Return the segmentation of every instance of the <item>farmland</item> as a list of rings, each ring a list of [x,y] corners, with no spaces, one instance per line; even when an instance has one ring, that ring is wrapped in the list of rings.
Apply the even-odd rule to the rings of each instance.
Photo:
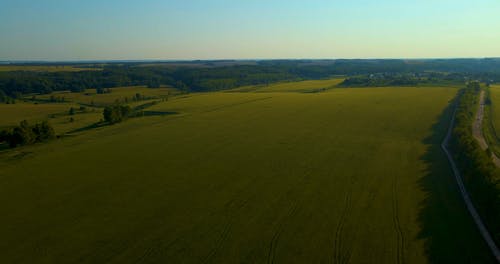
[[[331,78],[333,79],[319,80],[300,81],[294,82],[286,82],[267,85],[245,86],[230,90],[230,92],[307,92],[305,93],[320,92],[334,88],[344,80],[343,78]]]
[[[147,110],[173,114],[130,119],[123,123],[92,130],[45,144],[29,146],[0,152],[0,202],[2,206],[0,251],[3,262],[71,263],[124,262],[221,263],[314,263],[323,262],[346,263],[445,263],[492,262],[491,257],[467,212],[458,192],[446,158],[439,148],[451,115],[450,103],[458,89],[445,87],[419,88],[329,88],[338,83],[336,79],[317,81],[322,83],[292,83],[241,89],[231,92],[200,93],[177,96],[152,106]],[[85,95],[67,96],[69,103],[86,102]],[[113,102],[103,97],[101,103]]]
[[[167,88],[149,89],[145,87],[137,86],[139,87],[128,87],[110,88],[110,93],[100,94],[96,94],[96,89],[87,89],[80,93],[73,93],[65,91],[61,92],[55,92],[50,94],[34,96],[26,96],[14,104],[0,104],[0,128],[16,125],[22,120],[26,120],[30,122],[35,122],[47,120],[54,126],[57,134],[63,134],[84,127],[97,123],[102,119],[102,107],[117,102],[126,102],[133,107],[155,101],[161,98],[168,98],[168,96],[177,94],[176,89]],[[83,106],[86,111],[79,111],[74,115],[68,114],[71,108],[78,109]],[[140,100],[135,99],[136,95],[140,95]],[[50,101],[55,100],[59,102]]]
[[[53,114],[57,114],[66,113],[72,107],[77,107],[77,105],[72,103],[50,104],[37,104],[31,103],[19,102],[15,104],[0,104],[0,127],[6,127],[15,125],[19,123],[20,121],[25,119],[29,121],[38,121],[48,119],[49,115]]]

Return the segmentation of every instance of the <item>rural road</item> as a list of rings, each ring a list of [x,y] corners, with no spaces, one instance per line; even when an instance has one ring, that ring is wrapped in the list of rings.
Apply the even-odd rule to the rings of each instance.
[[[448,148],[448,144],[451,136],[455,121],[456,107],[455,107],[446,136],[441,145],[441,147],[445,153],[449,161],[450,165],[452,169],[461,194],[463,198],[467,208],[478,228],[480,232],[494,256],[498,263],[500,263],[500,251],[493,240],[489,232],[483,223],[472,202],[462,180],[462,178],[454,160]],[[481,98],[484,99],[483,94],[481,94]],[[481,100],[481,105],[483,105],[483,100]]]
[[[481,149],[485,150],[488,148],[488,144],[485,139],[484,136],[482,127],[484,115],[485,102],[484,104],[485,91],[481,91],[480,95],[479,108],[476,114],[475,120],[473,126],[473,135],[476,139],[480,145]],[[500,168],[500,160],[496,155],[496,154],[492,152],[492,157],[491,155],[492,160],[496,166]]]

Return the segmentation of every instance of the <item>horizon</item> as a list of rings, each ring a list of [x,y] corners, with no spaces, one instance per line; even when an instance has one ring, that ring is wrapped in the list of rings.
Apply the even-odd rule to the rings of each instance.
[[[22,0],[18,1],[5,0],[0,11],[0,61],[101,61],[158,60],[184,61],[201,60],[268,60],[299,59],[389,59],[472,58],[500,57],[500,51],[495,44],[500,42],[500,35],[492,33],[500,23],[500,18],[495,13],[500,2],[492,0],[466,1],[422,1],[418,3],[390,0],[376,1],[358,0],[350,2],[315,0],[304,3],[297,0],[284,2],[277,0],[268,1],[236,2],[221,0],[202,1],[198,0],[185,1],[175,0],[164,1],[149,0],[138,3],[133,1],[102,1],[71,2]]]
[[[5,64],[15,64],[60,63],[117,63],[138,62],[173,63],[179,62],[183,63],[194,62],[223,62],[228,61],[241,62],[278,61],[326,61],[349,60],[378,60],[382,61],[387,60],[413,60],[417,61],[440,60],[496,60],[500,59],[500,55],[499,57],[452,57],[408,58],[399,57],[391,58],[284,58],[244,59],[232,58],[226,59],[220,59],[216,58],[212,59],[98,59],[66,60],[0,60],[0,63]]]

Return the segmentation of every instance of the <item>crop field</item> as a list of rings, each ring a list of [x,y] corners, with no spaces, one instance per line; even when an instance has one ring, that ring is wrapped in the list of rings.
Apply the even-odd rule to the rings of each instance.
[[[255,90],[180,95],[150,107],[148,111],[170,114],[133,118],[120,124],[89,130],[76,136],[0,152],[0,257],[3,263],[319,263],[486,263],[493,262],[462,201],[447,161],[439,146],[446,131],[452,110],[450,104],[458,90],[445,87],[421,88],[338,88],[312,93],[301,91],[329,87],[337,80],[312,87],[309,82],[274,85],[265,93]]]
[[[230,92],[301,92],[308,93],[321,92],[329,89],[334,88],[344,80],[343,78],[332,78],[334,79],[318,80],[312,80],[296,82],[285,82],[274,84],[266,85],[246,86],[231,90]]]
[[[44,65],[36,66],[38,65],[0,65],[0,72],[15,71],[26,71],[49,72],[76,72],[81,71],[102,70],[99,68],[83,68],[74,66],[56,65],[52,66]]]

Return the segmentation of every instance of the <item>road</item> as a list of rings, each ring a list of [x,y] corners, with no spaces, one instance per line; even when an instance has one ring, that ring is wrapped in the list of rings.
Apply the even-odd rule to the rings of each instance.
[[[484,115],[485,102],[485,91],[481,91],[480,95],[479,108],[476,114],[475,120],[472,128],[473,130],[473,135],[476,139],[480,145],[481,149],[485,150],[489,147],[487,141],[486,141],[484,136],[482,127]],[[492,155],[491,157],[493,162],[496,166],[500,168],[500,160],[496,155],[496,154],[492,152],[491,151]]]
[[[468,210],[477,226],[479,231],[483,237],[491,251],[498,263],[500,263],[500,251],[493,240],[489,232],[486,228],[475,208],[466,189],[462,180],[461,174],[456,165],[449,150],[448,151],[448,146],[454,125],[455,119],[456,108],[455,108],[446,136],[441,145],[441,147],[445,153],[448,159],[453,172],[461,194]],[[481,105],[483,105],[483,112],[484,110],[484,95],[482,92],[481,97]]]

